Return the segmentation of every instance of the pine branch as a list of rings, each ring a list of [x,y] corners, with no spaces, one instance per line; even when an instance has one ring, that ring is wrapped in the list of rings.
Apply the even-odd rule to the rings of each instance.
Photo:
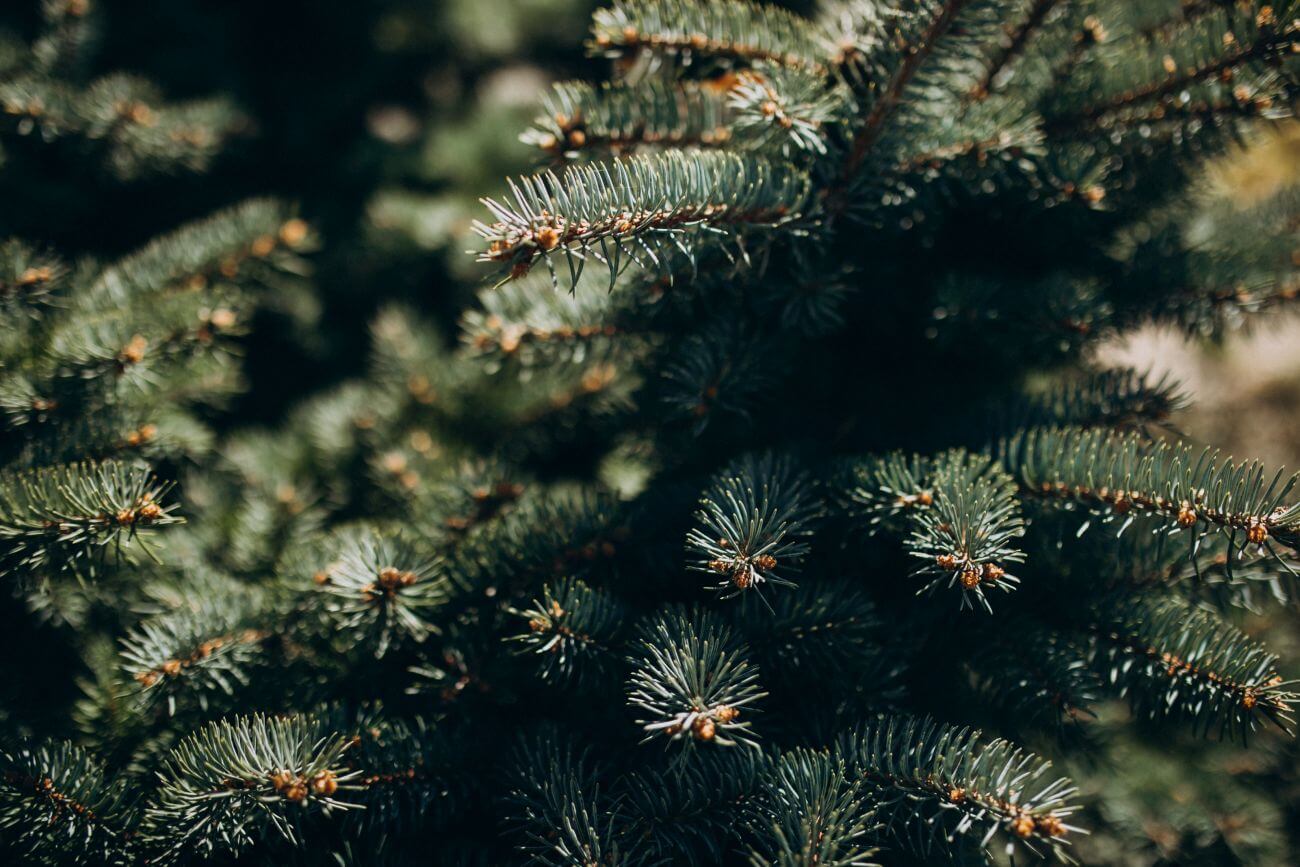
[[[310,576],[307,593],[324,603],[321,613],[332,629],[349,636],[349,645],[366,647],[377,657],[383,657],[394,644],[404,640],[418,643],[439,630],[428,618],[427,610],[445,603],[449,588],[439,563],[427,555],[419,544],[401,537],[389,537],[372,528],[362,526],[349,532],[338,532],[323,546],[315,547],[306,570]],[[313,608],[317,602],[304,598],[303,604]]]
[[[272,633],[252,625],[254,608],[249,600],[237,597],[216,599],[202,596],[185,607],[144,620],[123,639],[121,657],[124,670],[139,685],[140,695],[146,707],[165,699],[169,715],[176,715],[179,705],[207,711],[214,700],[227,700],[250,681],[249,669],[262,655],[264,642]]]
[[[759,687],[757,669],[746,660],[747,649],[733,639],[728,629],[703,611],[670,610],[645,624],[631,657],[633,669],[629,684],[629,703],[643,713],[644,743],[661,736],[690,748],[696,745],[734,746],[740,744],[757,747],[749,718],[754,712],[749,705],[767,695]]]
[[[1172,415],[1188,406],[1190,399],[1179,383],[1168,372],[1155,379],[1149,372],[1140,372],[1131,368],[1115,368],[1092,372],[1084,377],[1053,384],[1041,393],[1022,398],[1005,411],[1004,430],[1042,426],[1060,426],[1110,428],[1141,431],[1149,425],[1167,426]]]
[[[824,57],[827,46],[811,23],[778,7],[741,0],[616,0],[611,7],[597,11],[593,23],[593,38],[589,44],[593,53],[616,57],[648,50],[652,52],[680,56],[685,63],[700,59],[716,58],[734,62],[752,63],[759,60],[825,74]]]
[[[266,717],[254,715],[208,723],[169,751],[158,774],[160,788],[145,812],[143,836],[153,863],[166,865],[194,858],[239,857],[266,840],[279,839],[296,846],[304,839],[304,823],[316,814],[327,815],[356,806],[343,798],[350,797],[361,771],[346,769],[344,754],[349,744],[341,734],[327,732],[317,719],[300,716]]]
[[[728,91],[727,105],[733,115],[729,120],[738,145],[759,148],[767,146],[779,147],[786,157],[804,152],[825,155],[828,150],[826,142],[827,130],[838,121],[848,100],[846,92],[828,86],[823,77],[765,62],[737,76],[735,85]]]
[[[1297,682],[1284,680],[1277,672],[1275,655],[1211,613],[1171,599],[1153,600],[1141,597],[1108,601],[1093,608],[1090,630],[1095,640],[1097,670],[1131,699],[1139,711],[1154,717],[1186,718],[1204,736],[1217,727],[1219,737],[1245,738],[1265,719],[1289,733],[1294,725],[1293,708],[1299,697],[1291,688]]]
[[[886,123],[902,101],[908,86],[934,50],[937,44],[949,31],[957,17],[973,0],[925,0],[921,5],[927,14],[926,23],[915,40],[910,41],[900,61],[870,103],[870,109],[851,142],[842,172],[845,183],[853,178],[883,133]]]
[[[607,82],[597,86],[582,82],[559,82],[544,99],[542,112],[520,139],[555,157],[574,159],[593,150],[605,150],[619,156],[647,147],[723,147],[733,136],[726,101],[726,84],[683,82],[669,84],[653,80],[635,86]]]
[[[554,732],[546,732],[535,741],[524,743],[517,752],[516,769],[513,779],[511,820],[524,840],[520,848],[529,853],[531,861],[548,867],[565,867],[619,863],[619,850],[614,839],[613,821],[604,813],[596,766],[585,752],[580,752],[566,739]]]
[[[915,574],[936,576],[921,592],[932,592],[942,586],[961,588],[963,608],[973,607],[972,596],[987,612],[992,610],[985,591],[990,589],[1013,590],[1020,580],[1006,571],[1006,565],[1023,562],[1025,557],[1013,541],[1025,533],[1013,480],[985,456],[953,451],[935,458],[928,488],[933,489],[933,505],[915,510],[909,517],[908,553],[924,561]]]
[[[301,273],[305,266],[295,253],[309,250],[313,241],[310,228],[281,203],[267,199],[252,199],[171,231],[104,269],[85,293],[84,306],[114,308],[133,300],[182,287],[201,289],[213,282],[234,281],[244,275],[259,275],[262,262],[288,274]]]
[[[417,828],[428,821],[444,823],[461,811],[468,794],[464,768],[471,764],[465,745],[444,730],[443,726],[418,717],[407,720],[390,717],[383,707],[375,705],[347,712],[336,709],[322,712],[324,728],[348,735],[349,746],[342,759],[348,770],[360,774],[352,781],[356,789],[347,796],[362,809],[347,813],[349,820],[381,834],[399,834],[408,828]]]
[[[763,335],[728,315],[707,321],[686,340],[674,346],[672,355],[662,368],[663,388],[660,401],[679,418],[692,420],[694,432],[698,435],[711,423],[729,417],[748,421],[761,395],[775,379],[769,342]]]
[[[876,811],[869,783],[853,777],[843,758],[824,752],[800,749],[786,753],[777,761],[773,777],[766,787],[758,809],[761,817],[755,821],[766,839],[762,851],[750,852],[750,863],[756,867],[761,865],[847,867],[875,864],[869,860],[879,851],[869,843],[873,831],[877,830]]]
[[[0,475],[0,576],[19,570],[69,569],[95,571],[95,558],[112,548],[117,554],[126,553],[133,542],[144,548],[144,530],[176,523],[181,520],[173,514],[175,507],[164,502],[171,485],[158,482],[147,468],[134,464],[111,461],[99,463],[72,464]]]
[[[615,792],[620,804],[620,837],[628,841],[649,863],[722,863],[738,841],[741,820],[748,816],[760,794],[760,785],[771,769],[770,759],[758,749],[701,752],[688,763],[674,762],[665,769],[653,767],[623,776]]]
[[[713,588],[725,598],[737,596],[751,589],[759,593],[764,582],[789,587],[797,586],[782,573],[797,568],[809,551],[805,539],[810,533],[809,524],[816,514],[807,479],[796,472],[790,459],[764,455],[742,458],[716,476],[710,488],[703,496],[695,516],[696,526],[687,534],[686,549],[699,557],[690,568],[720,577]]]
[[[1047,18],[1058,5],[1061,0],[1033,0],[1017,26],[1006,25],[1005,36],[989,59],[981,77],[969,93],[970,98],[977,100],[986,99],[1000,78],[1023,53],[1029,42],[1041,29]]]
[[[1049,723],[1057,728],[1093,715],[1091,708],[1099,699],[1102,689],[1101,679],[1089,666],[1087,648],[1069,636],[1027,619],[1017,618],[1003,623],[972,641],[976,649],[964,662],[972,672],[978,692],[1001,710],[1017,725]]]
[[[543,588],[543,600],[534,600],[532,608],[509,612],[527,621],[528,632],[510,638],[522,644],[520,652],[535,655],[542,680],[563,683],[580,683],[591,678],[603,662],[607,662],[615,651],[617,634],[626,614],[615,598],[605,591],[593,589],[578,579],[565,579]]]
[[[978,604],[991,612],[986,590],[1013,590],[1020,580],[1006,571],[1006,565],[1025,561],[1014,540],[1025,534],[1013,480],[988,457],[955,449],[932,458],[899,453],[849,463],[840,486],[850,517],[862,521],[871,533],[882,526],[900,535],[905,533],[909,554],[923,561],[914,574],[935,576],[919,592],[933,592],[943,586],[960,588],[962,609]]]
[[[0,838],[12,854],[34,859],[24,863],[53,863],[83,865],[125,865],[139,863],[133,842],[135,817],[124,784],[110,780],[102,764],[80,748],[66,742],[49,742],[39,745],[19,741],[0,749]]]
[[[657,272],[666,269],[669,257],[679,254],[694,263],[698,246],[705,237],[737,243],[743,230],[769,229],[790,224],[801,216],[808,196],[808,178],[800,172],[783,165],[728,153],[672,151],[649,157],[635,156],[610,163],[577,166],[560,177],[550,171],[511,183],[510,201],[483,200],[496,219],[492,224],[477,222],[474,229],[488,244],[479,261],[506,263],[511,279],[525,275],[540,258],[558,284],[553,257],[564,256],[571,286],[575,285],[589,256],[608,267],[611,286],[626,266],[634,261]]]
[[[0,242],[0,311],[11,321],[23,316],[35,318],[43,316],[56,298],[66,290],[70,274],[68,266],[51,253],[37,249],[16,238]]]
[[[605,357],[620,347],[638,348],[646,337],[646,299],[631,286],[627,292],[600,292],[594,286],[580,285],[571,293],[560,293],[534,280],[523,279],[480,293],[482,309],[466,311],[461,322],[463,343],[476,354],[504,359],[512,359],[527,367]]]
[[[1142,103],[1167,97],[1252,64],[1277,61],[1287,56],[1300,42],[1300,23],[1264,17],[1260,17],[1248,39],[1240,41],[1229,31],[1222,41],[1227,51],[1201,60],[1181,70],[1176,67],[1163,80],[1146,82],[1126,89],[1104,100],[1087,104],[1069,113],[1048,117],[1047,128],[1050,133],[1058,134],[1098,124],[1108,117]]]
[[[999,454],[1009,472],[1016,476],[1023,494],[1054,502],[1082,505],[1107,522],[1124,516],[1126,527],[1137,515],[1152,516],[1171,532],[1194,529],[1193,552],[1198,538],[1208,532],[1224,533],[1235,553],[1250,545],[1264,545],[1271,551],[1273,540],[1293,548],[1300,540],[1300,506],[1284,504],[1299,476],[1284,479],[1280,470],[1268,481],[1260,463],[1221,461],[1210,449],[1199,451],[1186,444],[1155,443],[1140,435],[1074,428],[1035,428],[1017,434],[999,444]]]
[[[938,845],[943,852],[963,837],[982,850],[998,835],[1004,837],[1011,854],[1023,848],[1033,854],[1067,860],[1068,834],[1085,832],[1067,822],[1078,807],[1068,803],[1075,790],[1066,778],[1044,781],[1051,764],[1000,739],[982,743],[979,731],[903,716],[881,716],[840,739],[838,751],[847,765],[849,779],[861,779],[869,788],[890,835],[926,858]]]

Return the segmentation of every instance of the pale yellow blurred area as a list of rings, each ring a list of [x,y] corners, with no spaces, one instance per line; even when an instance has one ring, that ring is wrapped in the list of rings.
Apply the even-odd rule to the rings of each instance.
[[[1106,365],[1126,365],[1158,374],[1170,372],[1193,398],[1193,406],[1176,420],[1181,431],[1194,440],[1223,449],[1226,453],[1263,460],[1267,465],[1300,469],[1300,304],[1277,308],[1253,318],[1248,329],[1231,334],[1220,346],[1193,339],[1172,328],[1147,327],[1101,348],[1099,360]],[[1206,181],[1210,193],[1244,208],[1265,200],[1287,186],[1300,183],[1300,122],[1295,121],[1262,131],[1251,143],[1208,167]],[[1297,235],[1296,263],[1300,265],[1300,226],[1289,226]]]

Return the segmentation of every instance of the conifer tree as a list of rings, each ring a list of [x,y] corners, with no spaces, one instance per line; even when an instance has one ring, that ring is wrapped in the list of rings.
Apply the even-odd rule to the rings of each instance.
[[[485,197],[473,255],[490,274],[453,347],[416,309],[388,305],[371,325],[372,353],[358,377],[301,401],[271,430],[220,416],[240,386],[237,340],[254,307],[306,280],[314,232],[285,205],[258,199],[172,231],[116,262],[13,239],[0,248],[0,574],[14,619],[74,663],[45,667],[19,642],[5,662],[80,692],[33,712],[17,688],[0,711],[0,852],[17,864],[869,864],[1105,861],[1147,808],[1174,829],[1170,862],[1281,863],[1289,857],[1280,805],[1235,779],[1190,807],[1177,775],[1222,752],[1264,763],[1291,742],[1297,696],[1289,662],[1242,628],[1243,613],[1297,606],[1298,477],[1185,440],[1175,425],[1190,396],[1175,379],[1097,365],[1098,343],[1157,321],[1212,339],[1290,305],[1297,296],[1298,189],[1227,203],[1203,191],[1204,165],[1293,113],[1300,87],[1300,4],[1171,0],[832,0],[813,18],[745,0],[615,0],[594,15],[587,50],[611,63],[607,82],[556,84],[523,136],[539,163]],[[54,0],[38,41],[0,52],[0,147],[52,148],[128,182],[150,171],[201,171],[239,121],[225,104],[169,105],[136,80],[82,81],[72,60],[85,41],[86,3]],[[1222,804],[1240,824],[1206,828]]]

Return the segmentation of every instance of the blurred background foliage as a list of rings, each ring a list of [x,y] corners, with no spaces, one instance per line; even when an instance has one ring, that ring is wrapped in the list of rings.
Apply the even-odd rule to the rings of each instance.
[[[252,195],[274,195],[295,202],[323,239],[315,261],[314,294],[264,309],[245,344],[249,389],[225,418],[275,425],[306,395],[359,374],[369,354],[370,324],[380,306],[399,301],[421,310],[452,341],[459,315],[484,277],[466,250],[479,196],[497,191],[503,178],[533,165],[535,152],[515,138],[536,112],[540,95],[551,79],[598,77],[598,64],[581,49],[595,0],[373,0],[325,5],[313,2],[240,3],[217,0],[118,0],[107,3],[91,62],[97,72],[123,69],[156,81],[170,100],[223,93],[246,114],[235,145],[222,153],[210,174],[152,178],[121,185],[91,167],[79,175],[47,148],[11,149],[0,157],[24,169],[0,174],[0,236],[18,235],[108,258],[128,252],[166,229]],[[1167,761],[1159,735],[1114,705],[1091,736],[1125,740],[1115,750],[1122,767],[1070,767],[1107,828],[1078,847],[1085,864],[1284,864],[1300,852],[1300,752],[1293,741],[1270,741],[1254,751],[1187,740],[1200,762]],[[1300,467],[1300,321],[1268,316],[1269,321],[1213,345],[1191,341],[1174,329],[1150,329],[1105,349],[1105,361],[1176,373],[1197,402],[1174,421],[1189,437],[1276,464]],[[1216,166],[1205,182],[1217,195],[1244,203],[1300,179],[1300,128],[1294,127]],[[1286,659],[1300,659],[1300,631],[1292,614],[1276,611],[1249,623]],[[38,27],[36,3],[0,4],[0,28],[27,38]],[[1245,822],[1263,812],[1277,822]],[[810,3],[784,3],[805,12]]]

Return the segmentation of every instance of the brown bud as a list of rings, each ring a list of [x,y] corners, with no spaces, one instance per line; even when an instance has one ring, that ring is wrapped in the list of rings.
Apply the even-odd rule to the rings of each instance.
[[[1027,838],[1035,831],[1035,823],[1033,818],[1027,814],[1021,814],[1011,821],[1011,829],[1019,838]]]
[[[308,224],[302,219],[295,218],[287,221],[281,227],[279,233],[280,240],[288,246],[298,246],[306,239],[309,229]]]
[[[1054,837],[1063,836],[1066,832],[1064,825],[1058,817],[1053,815],[1048,815],[1039,818],[1036,823],[1038,827],[1043,833]]]
[[[716,728],[714,722],[707,717],[702,716],[697,718],[693,726],[693,735],[697,740],[706,741],[711,741],[716,736]]]
[[[313,776],[311,782],[311,789],[314,794],[324,797],[328,797],[334,794],[338,788],[338,783],[333,772],[327,769],[324,769]]]
[[[976,588],[980,582],[981,576],[981,572],[971,569],[963,571],[960,575],[960,583],[963,588],[969,590]]]
[[[255,239],[250,248],[252,255],[259,258],[263,258],[270,254],[275,248],[275,239],[270,235],[262,235]]]

